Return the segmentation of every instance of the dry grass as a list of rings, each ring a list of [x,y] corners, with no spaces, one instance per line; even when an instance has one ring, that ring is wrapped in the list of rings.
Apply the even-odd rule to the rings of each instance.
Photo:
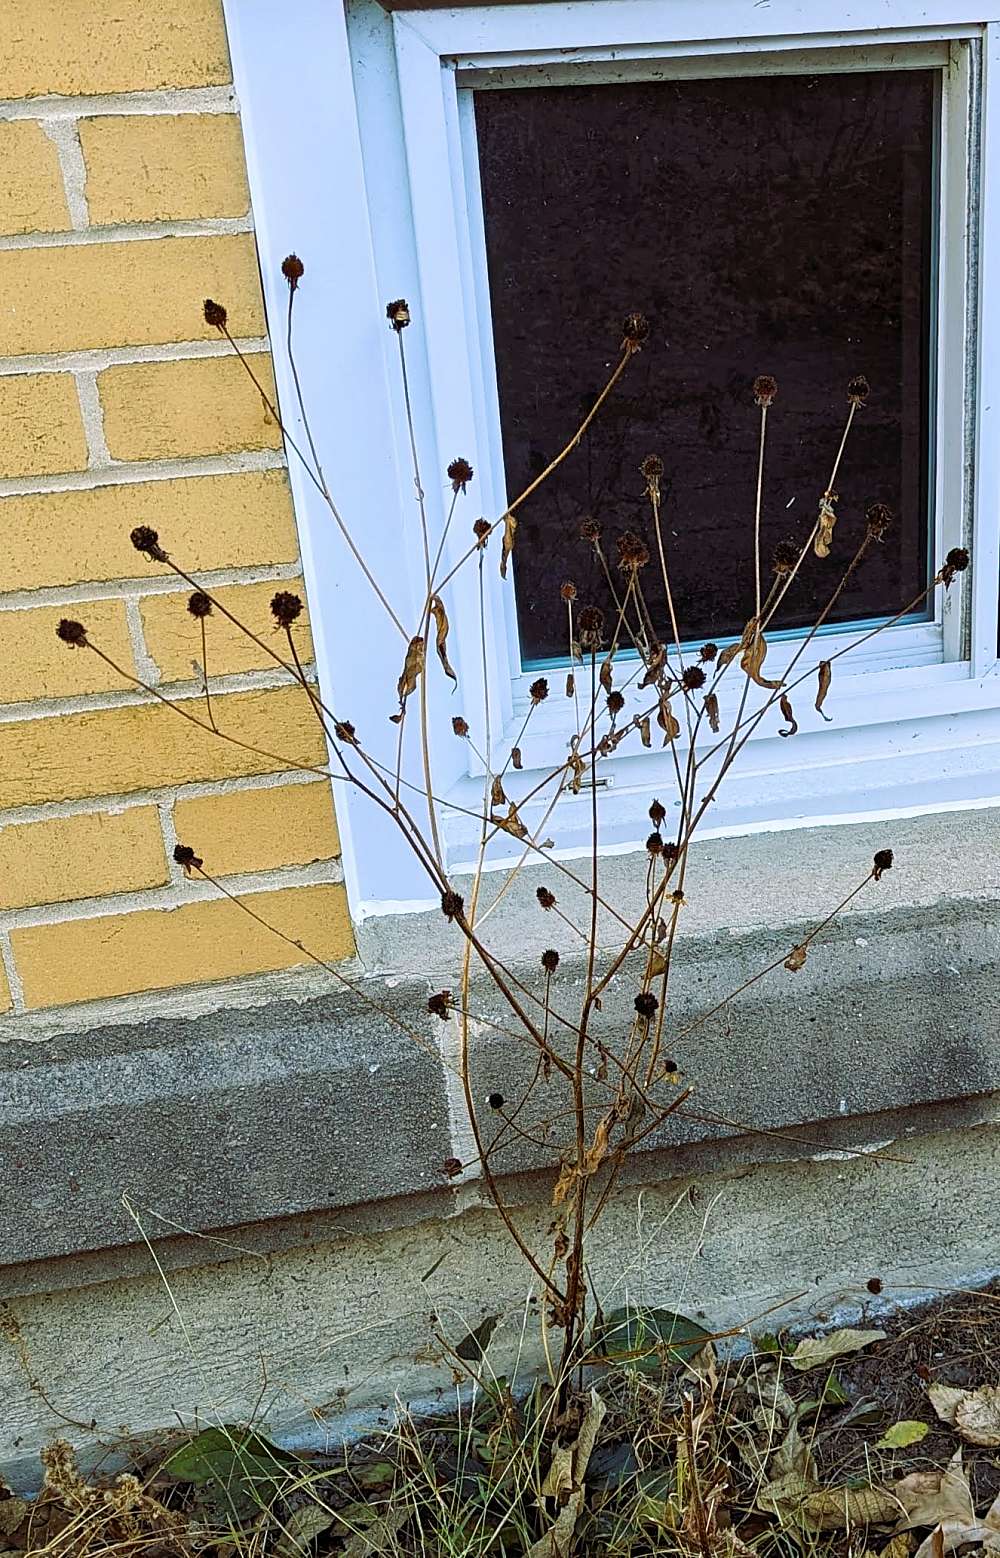
[[[328,1457],[300,1457],[272,1447],[259,1430],[224,1428],[158,1451],[115,1480],[83,1479],[66,1444],[56,1443],[43,1455],[44,1485],[35,1501],[0,1497],[0,1552],[63,1558],[272,1555],[276,1558],[418,1558],[483,1558],[493,1554],[522,1558],[650,1558],[662,1554],[733,1558],[754,1552],[765,1558],[854,1558],[861,1554],[906,1558],[927,1532],[895,1535],[891,1489],[908,1472],[942,1470],[960,1442],[955,1431],[938,1422],[926,1392],[931,1381],[974,1387],[995,1381],[1000,1350],[1000,1285],[877,1318],[886,1339],[828,1366],[799,1373],[788,1363],[794,1342],[761,1336],[742,1357],[721,1360],[710,1346],[681,1364],[655,1356],[593,1368],[567,1392],[537,1384],[523,1396],[482,1368],[481,1381],[450,1418],[419,1422],[403,1414],[392,1430]],[[830,1520],[809,1519],[791,1505],[773,1509],[767,1489],[807,1456],[820,1488],[837,1492]],[[978,1512],[1000,1491],[997,1448],[969,1446],[965,1459]],[[918,1445],[892,1451],[877,1447],[887,1428],[903,1418],[926,1422],[930,1431]],[[889,1490],[889,1503],[870,1525],[852,1517],[860,1490]]]

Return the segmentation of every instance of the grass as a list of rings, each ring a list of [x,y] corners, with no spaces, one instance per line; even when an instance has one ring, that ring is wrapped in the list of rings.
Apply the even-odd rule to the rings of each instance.
[[[741,1356],[720,1357],[712,1346],[684,1347],[681,1362],[661,1352],[589,1369],[566,1393],[536,1381],[524,1394],[490,1372],[488,1349],[476,1385],[446,1418],[418,1421],[402,1410],[391,1430],[327,1456],[302,1457],[270,1444],[263,1429],[221,1425],[148,1453],[125,1475],[84,1479],[67,1444],[58,1441],[43,1453],[44,1486],[33,1501],[0,1496],[0,1552],[63,1558],[192,1558],[204,1554],[272,1558],[488,1558],[652,1558],[661,1554],[716,1558],[857,1558],[863,1554],[907,1558],[927,1532],[893,1531],[903,1511],[892,1490],[909,1472],[941,1472],[960,1442],[956,1430],[938,1421],[926,1395],[930,1380],[971,1388],[995,1381],[1000,1350],[1000,1287],[958,1294],[914,1310],[899,1305],[877,1320],[885,1339],[802,1373],[790,1361],[795,1339],[759,1336]],[[977,1511],[1000,1493],[997,1447],[968,1445],[964,1453]],[[928,1425],[922,1441],[896,1451],[878,1448],[887,1427],[904,1417]],[[787,1491],[803,1476],[827,1495],[822,1516]]]

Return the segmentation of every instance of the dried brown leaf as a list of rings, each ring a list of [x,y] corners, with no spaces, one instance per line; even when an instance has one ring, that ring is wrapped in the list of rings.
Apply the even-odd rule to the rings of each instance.
[[[422,635],[416,635],[409,643],[402,672],[398,680],[397,691],[401,704],[416,688],[418,679],[425,669],[425,641]]]
[[[741,668],[756,685],[768,690],[776,690],[782,685],[780,681],[770,680],[762,676],[762,668],[767,652],[767,643],[757,621],[753,619],[744,634],[745,641],[740,662]]]
[[[430,610],[434,618],[436,629],[436,648],[444,673],[457,684],[457,677],[449,661],[447,651],[447,638],[449,630],[449,622],[445,608],[439,596],[433,595],[430,601]]]
[[[935,1382],[928,1387],[928,1395],[931,1403],[939,1418],[954,1428],[956,1419],[956,1410],[960,1402],[964,1401],[969,1392],[962,1388]]]
[[[599,674],[599,682],[605,692],[610,693],[613,687],[612,656],[609,654],[602,663]]]
[[[994,1447],[1000,1445],[1000,1387],[989,1385],[984,1385],[966,1396],[957,1406],[955,1416],[955,1425],[961,1435],[967,1442],[981,1446]]]
[[[664,732],[664,745],[677,740],[681,732],[680,724],[672,712],[669,698],[661,690],[657,719],[657,723]]]
[[[504,516],[504,528],[501,553],[500,570],[501,577],[506,578],[508,561],[513,549],[518,523],[516,517],[508,511]]]
[[[517,746],[513,746],[511,753],[511,762],[514,769],[519,771],[523,768],[521,748]]]
[[[818,685],[814,708],[821,713],[823,718],[829,722],[833,717],[823,714],[823,706],[832,682],[832,663],[828,660],[821,660],[818,665]]]
[[[806,961],[808,952],[808,944],[804,943],[798,945],[793,948],[784,962],[784,966],[788,971],[797,972],[803,967]]]
[[[496,775],[492,781],[491,790],[491,806],[495,808],[508,804],[508,798],[505,793],[501,775]]]
[[[779,705],[782,716],[789,723],[789,729],[779,729],[779,736],[784,737],[789,737],[797,733],[799,727],[795,719],[791,702],[786,693],[782,694],[779,701]]]
[[[573,697],[575,689],[575,680],[573,672],[568,672],[566,679],[566,683],[565,692],[567,697]]]
[[[641,744],[646,748],[651,748],[651,737],[650,716],[645,716],[638,720],[637,726],[640,736]]]
[[[709,692],[704,699],[704,708],[712,733],[718,733],[720,729],[720,714],[718,698],[714,692]]]
[[[819,503],[817,530],[814,542],[814,551],[816,556],[824,559],[830,555],[833,533],[837,517],[834,506],[837,501],[837,494],[828,491],[821,496]]]

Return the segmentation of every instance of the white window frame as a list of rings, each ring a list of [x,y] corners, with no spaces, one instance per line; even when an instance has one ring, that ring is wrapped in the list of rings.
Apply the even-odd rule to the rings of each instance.
[[[476,466],[475,496],[465,500],[449,542],[454,559],[466,547],[472,518],[503,512],[504,493],[470,87],[586,79],[909,67],[948,60],[942,113],[934,559],[954,545],[970,544],[974,566],[948,594],[937,591],[933,622],[896,626],[838,664],[832,726],[805,710],[793,742],[762,733],[748,746],[702,836],[1000,803],[1000,678],[996,644],[1000,563],[1000,0],[955,0],[883,0],[876,29],[867,0],[561,0],[385,13],[371,1],[327,0],[225,0],[266,297],[275,338],[279,394],[289,421],[295,398],[277,326],[287,306],[280,259],[294,248],[308,266],[298,308],[298,359],[329,479],[370,564],[404,621],[414,622],[423,596],[423,567],[393,336],[383,314],[389,297],[407,296],[415,318],[407,337],[419,449],[432,526],[441,526],[449,491],[442,472],[459,453]],[[402,642],[376,608],[315,493],[292,461],[290,470],[322,681],[342,717],[352,719],[384,758],[394,755],[385,697],[400,672]],[[481,749],[484,705],[476,571],[467,569],[450,588],[451,644],[460,679],[459,701],[435,692],[434,789],[474,813],[481,807],[481,780],[467,746],[450,735],[450,714],[462,710]],[[349,896],[357,918],[423,903],[428,889],[393,832],[365,798],[338,793]],[[486,572],[487,667],[494,753],[509,748],[523,716],[528,680],[519,667],[512,584],[500,582],[493,547]],[[601,847],[626,850],[643,839],[649,796],[667,785],[662,753],[607,759]],[[561,763],[569,731],[565,701],[552,697],[532,719],[531,763]],[[568,855],[587,847],[590,801],[562,798],[551,831]],[[471,858],[477,833],[472,817],[443,813],[448,862],[457,868]],[[784,645],[774,643],[767,666],[780,671]]]

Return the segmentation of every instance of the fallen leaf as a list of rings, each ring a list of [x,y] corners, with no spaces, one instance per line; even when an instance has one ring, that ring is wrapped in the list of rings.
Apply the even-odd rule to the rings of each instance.
[[[7,1537],[12,1535],[23,1522],[32,1509],[32,1504],[25,1500],[16,1496],[11,1496],[0,1501],[0,1535]]]
[[[314,1539],[328,1529],[335,1519],[335,1513],[313,1502],[292,1512],[284,1523],[283,1528],[273,1548],[277,1558],[299,1558],[308,1553]]]
[[[928,1387],[928,1395],[932,1406],[940,1419],[950,1426],[955,1426],[956,1410],[959,1403],[963,1401],[969,1393],[965,1389],[935,1382]]]
[[[541,1490],[541,1496],[560,1499],[566,1493],[566,1499],[552,1527],[527,1551],[526,1558],[565,1558],[571,1549],[575,1526],[583,1508],[585,1476],[607,1408],[605,1402],[592,1387],[590,1406],[575,1442],[570,1447],[557,1447]]]
[[[894,1521],[898,1513],[898,1503],[890,1491],[878,1487],[824,1489],[808,1496],[802,1503],[801,1512],[804,1524],[819,1530],[846,1529],[857,1525],[888,1524]]]
[[[571,1495],[551,1528],[525,1552],[525,1558],[567,1558],[573,1544],[575,1527],[583,1508],[584,1491],[580,1489]]]
[[[791,1366],[800,1372],[822,1365],[827,1365],[835,1358],[858,1351],[874,1342],[885,1339],[886,1332],[879,1330],[862,1331],[848,1328],[842,1328],[822,1336],[804,1339],[798,1345],[788,1360]]]
[[[956,1523],[970,1526],[976,1522],[971,1493],[962,1463],[961,1447],[955,1454],[944,1471],[914,1472],[894,1484],[893,1491],[904,1513],[896,1526],[900,1531],[916,1526],[936,1526],[942,1523]]]
[[[876,1443],[874,1448],[885,1448],[890,1449],[905,1448],[922,1441],[930,1431],[930,1424],[917,1420],[901,1420],[892,1425]]]
[[[972,1444],[991,1447],[1000,1446],[1000,1386],[985,1385],[965,1396],[957,1405],[955,1415],[955,1425],[962,1437]]]

